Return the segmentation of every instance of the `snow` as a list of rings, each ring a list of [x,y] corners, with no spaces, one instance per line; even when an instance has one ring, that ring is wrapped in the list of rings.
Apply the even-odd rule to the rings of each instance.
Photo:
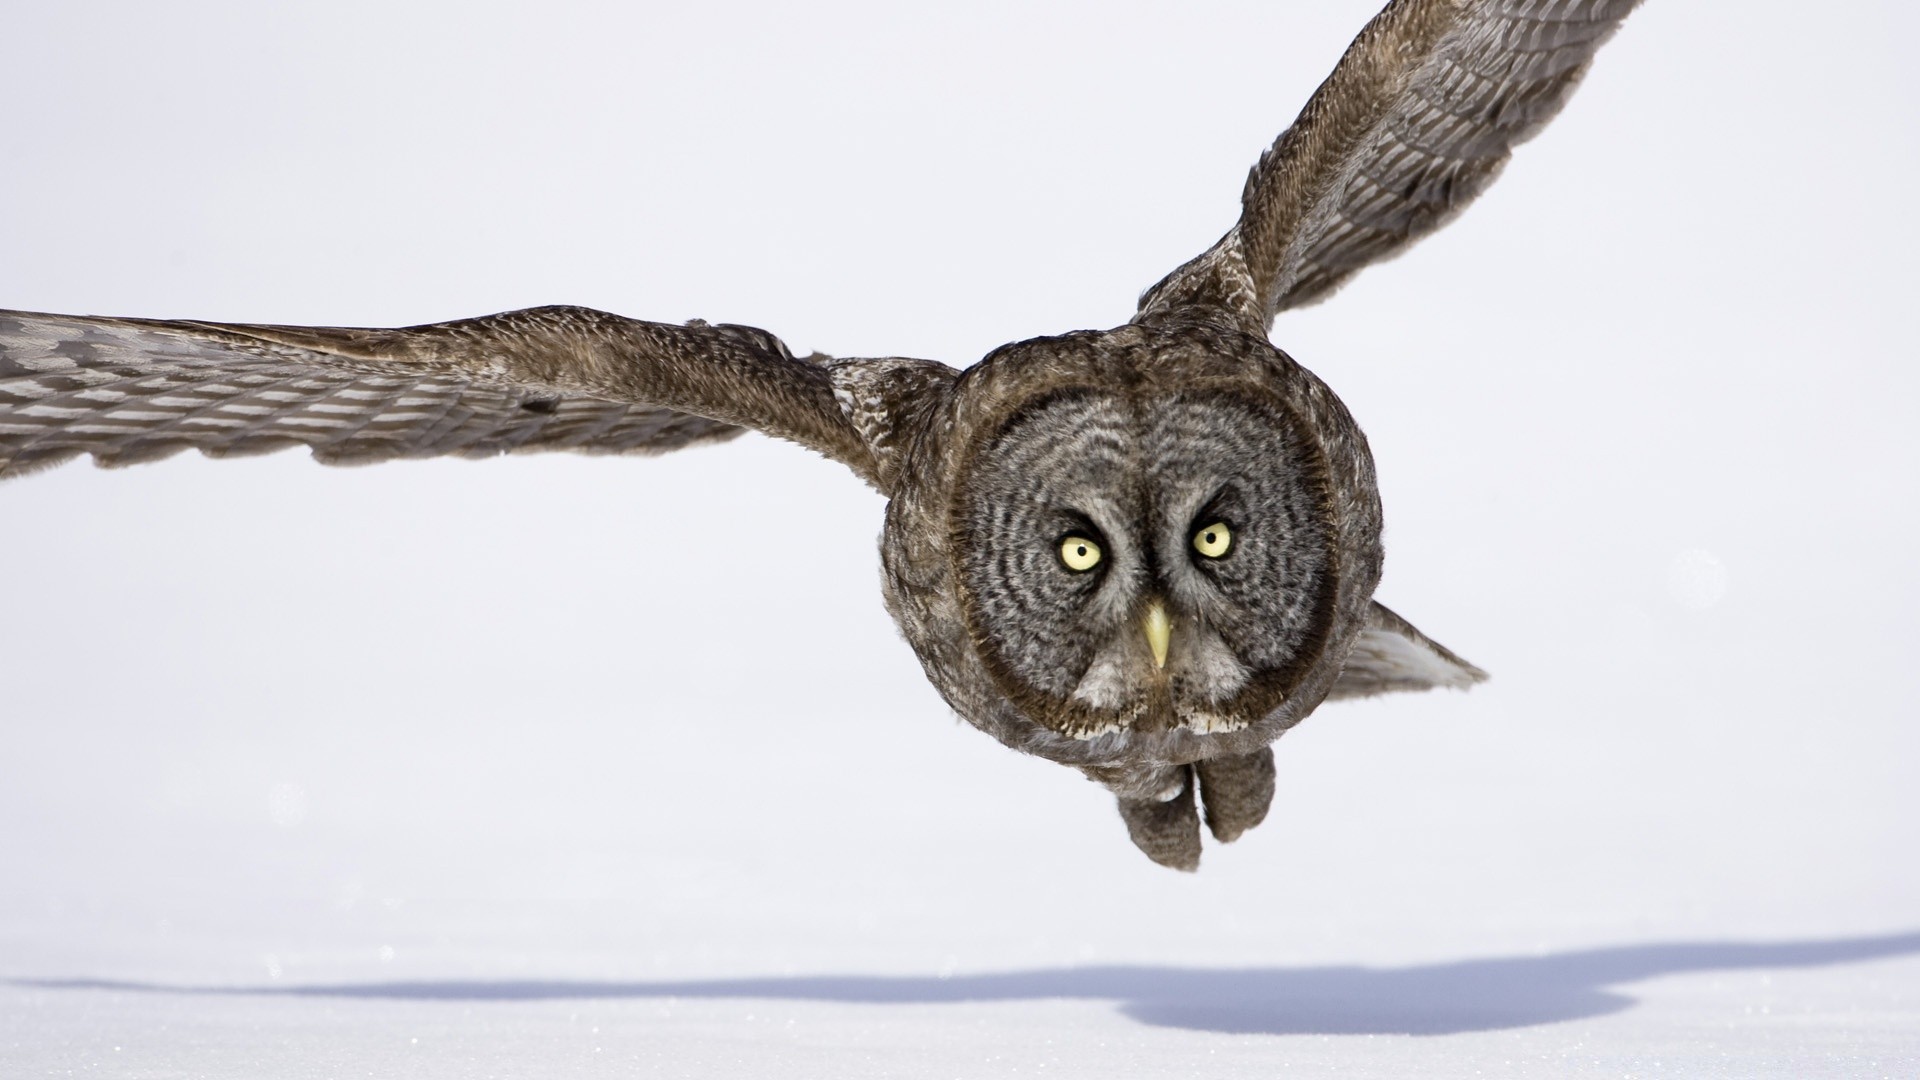
[[[1446,233],[1275,328],[1275,340],[1338,389],[1373,440],[1390,527],[1384,602],[1494,677],[1480,688],[1327,706],[1279,744],[1280,792],[1268,823],[1181,876],[1134,852],[1107,796],[1065,769],[1015,755],[949,717],[880,609],[874,543],[883,504],[836,465],[760,437],[649,461],[532,457],[326,470],[298,456],[47,471],[0,488],[0,1076],[1905,1077],[1920,1071],[1920,690],[1914,401],[1916,85],[1901,53],[1920,16],[1876,6],[1743,5],[1737,33],[1710,6],[1654,2],[1607,48],[1566,114]],[[36,310],[389,325],[551,302],[765,325],[801,351],[971,359],[1009,338],[1123,321],[1137,291],[1225,228],[1244,171],[1370,13],[1369,3],[1189,10],[717,8],[700,13],[343,4],[310,11],[186,4],[115,12],[31,2],[11,10],[0,119],[14,149],[0,183],[0,304]]]

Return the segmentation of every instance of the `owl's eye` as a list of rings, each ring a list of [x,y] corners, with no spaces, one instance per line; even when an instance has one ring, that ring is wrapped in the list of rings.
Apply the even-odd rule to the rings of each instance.
[[[1232,532],[1224,522],[1217,522],[1194,532],[1192,540],[1193,546],[1198,553],[1210,559],[1224,558],[1232,546]]]
[[[1062,562],[1071,570],[1077,572],[1086,572],[1098,565],[1102,557],[1102,551],[1098,544],[1084,536],[1070,535],[1061,541],[1060,554]]]

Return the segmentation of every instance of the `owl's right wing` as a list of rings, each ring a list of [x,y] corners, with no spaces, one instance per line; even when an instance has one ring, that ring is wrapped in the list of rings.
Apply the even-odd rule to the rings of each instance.
[[[1393,0],[1361,32],[1288,130],[1262,155],[1245,184],[1241,219],[1217,244],[1146,291],[1137,320],[1189,308],[1264,336],[1277,311],[1317,302],[1363,267],[1390,258],[1445,224],[1493,182],[1515,146],[1540,130],[1564,106],[1596,52],[1640,0]]]
[[[698,323],[679,326],[638,321],[585,308],[549,307],[398,329],[296,327],[68,316],[0,311],[0,480],[88,453],[101,465],[141,463],[192,448],[212,456],[249,454],[305,444],[322,463],[347,464],[448,455],[478,457],[510,452],[569,450],[599,454],[654,453],[731,437],[748,427],[800,443],[874,479],[874,458],[837,401],[829,367],[813,359],[796,359],[775,336],[749,327]]]

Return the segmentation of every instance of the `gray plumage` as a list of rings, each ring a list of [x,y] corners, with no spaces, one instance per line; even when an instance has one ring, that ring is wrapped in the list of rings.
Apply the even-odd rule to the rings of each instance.
[[[1223,842],[1260,823],[1275,791],[1271,743],[1325,700],[1473,683],[1486,677],[1372,599],[1381,572],[1381,513],[1368,444],[1336,395],[1265,337],[1276,312],[1322,299],[1358,269],[1391,256],[1446,222],[1490,183],[1513,148],[1557,113],[1596,51],[1638,0],[1397,0],[1375,18],[1246,181],[1241,218],[1216,244],[1145,292],[1129,325],[1008,344],[964,371],[925,360],[796,358],[773,335],[749,327],[648,323],[581,308],[551,307],[398,330],[253,326],[0,312],[0,479],[88,453],[102,466],[148,461],[191,448],[216,457],[305,444],[326,464],[516,452],[657,453],[756,429],[799,443],[847,466],[889,499],[881,544],[884,600],[935,687],[962,717],[1011,747],[1075,767],[1113,792],[1132,840],[1158,863],[1190,869],[1199,863],[1201,822]]]

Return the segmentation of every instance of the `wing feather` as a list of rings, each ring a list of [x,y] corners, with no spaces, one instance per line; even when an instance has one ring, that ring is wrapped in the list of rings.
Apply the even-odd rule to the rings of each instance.
[[[1244,188],[1242,218],[1216,245],[1146,291],[1138,319],[1184,309],[1226,319],[1263,334],[1277,312],[1322,300],[1360,268],[1392,257],[1449,221],[1493,181],[1515,147],[1543,127],[1564,106],[1595,53],[1640,0],[1394,0],[1363,30],[1290,128],[1261,157]]]
[[[1338,700],[1404,691],[1422,691],[1442,687],[1465,689],[1488,679],[1486,673],[1435,642],[1385,606],[1374,601],[1369,610],[1367,621],[1326,700]]]
[[[303,445],[327,465],[442,456],[478,457],[555,450],[602,454],[654,453],[731,438],[750,425],[805,444],[870,475],[871,460],[834,400],[829,375],[819,363],[794,358],[774,336],[747,327],[646,323],[579,308],[546,308],[396,330],[254,326],[0,312],[0,480],[88,453],[107,467],[152,461],[194,448],[212,457],[248,455]]]

